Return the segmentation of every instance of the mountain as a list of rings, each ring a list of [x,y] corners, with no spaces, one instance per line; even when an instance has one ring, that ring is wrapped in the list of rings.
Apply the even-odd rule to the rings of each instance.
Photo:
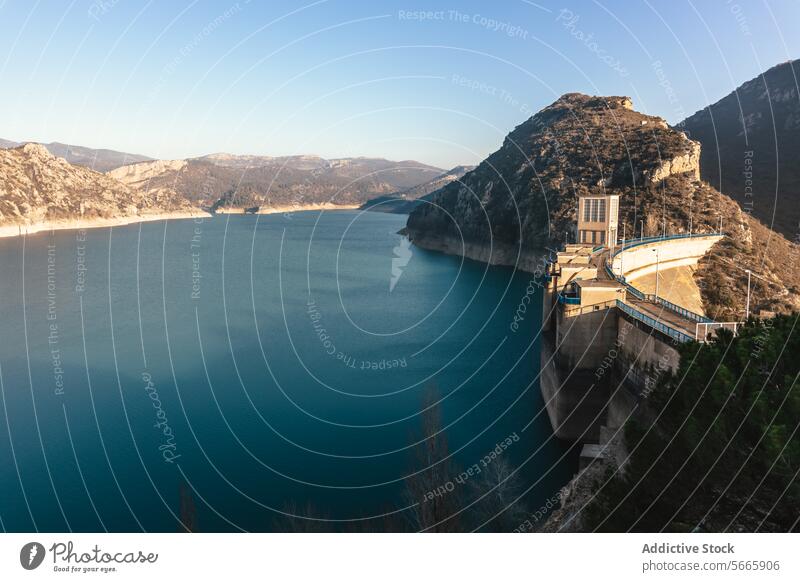
[[[31,225],[41,222],[101,218],[114,218],[189,209],[189,204],[173,195],[153,196],[137,191],[104,174],[73,164],[55,156],[42,144],[29,143],[15,148],[0,150],[0,225]]]
[[[58,142],[52,142],[47,144],[42,144],[49,152],[55,156],[63,158],[69,163],[86,167],[99,172],[105,172],[124,165],[134,163],[151,160],[152,158],[140,155],[121,152],[105,149],[95,149],[65,144]],[[0,148],[8,148],[19,147],[21,143],[0,139]]]
[[[380,196],[372,199],[363,204],[360,209],[401,214],[407,214],[429,197],[433,193],[451,182],[459,179],[476,167],[460,165],[428,181],[413,187],[404,189],[385,196]]]
[[[747,288],[744,268],[750,268],[766,280],[753,287],[753,305],[766,309],[781,310],[800,307],[800,268],[794,263],[800,255],[798,247],[741,211],[738,205],[699,178],[700,144],[668,126],[665,120],[635,112],[628,97],[595,97],[574,93],[565,95],[514,129],[497,151],[459,181],[451,183],[432,195],[432,204],[419,205],[409,216],[406,232],[415,245],[493,263],[515,265],[532,272],[541,271],[543,253],[575,240],[575,212],[578,194],[616,193],[620,195],[620,230],[651,235],[687,232],[691,222],[693,232],[713,232],[721,224],[727,235],[701,262],[695,276],[709,316],[724,319],[740,317]]]
[[[242,207],[265,206],[279,207],[329,203],[340,205],[359,205],[373,197],[418,185],[442,173],[442,169],[412,161],[392,161],[376,158],[345,158],[328,160],[314,156],[293,156],[276,158],[261,156],[239,156],[228,154],[213,154],[205,157],[175,161],[153,161],[129,165],[110,171],[108,175],[134,188],[159,192],[171,191],[191,202],[215,209],[224,206]]]
[[[800,92],[797,87],[800,73],[800,60],[779,64],[744,84],[722,99],[689,117],[678,125],[703,146],[700,162],[701,177],[738,202],[742,208],[769,226],[791,238],[800,237],[800,145]]]

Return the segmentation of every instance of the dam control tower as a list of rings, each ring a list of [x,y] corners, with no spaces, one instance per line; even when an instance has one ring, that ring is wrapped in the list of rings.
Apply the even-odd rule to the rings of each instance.
[[[619,203],[619,195],[584,195],[579,197],[578,201],[577,224],[577,244],[594,247],[603,245],[613,250],[617,243]]]

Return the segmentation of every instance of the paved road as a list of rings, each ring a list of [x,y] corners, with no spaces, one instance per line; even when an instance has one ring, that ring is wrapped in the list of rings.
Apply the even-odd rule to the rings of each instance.
[[[628,294],[625,302],[635,309],[664,324],[685,334],[690,337],[694,338],[696,334],[696,322],[688,319],[675,312],[668,309],[659,304],[647,301],[640,300]]]

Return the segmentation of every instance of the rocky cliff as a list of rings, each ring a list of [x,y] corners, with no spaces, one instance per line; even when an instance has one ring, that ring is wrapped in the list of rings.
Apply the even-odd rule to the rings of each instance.
[[[696,113],[677,125],[702,144],[700,167],[702,178],[738,202],[744,210],[791,239],[800,235],[800,166],[796,163],[800,152],[800,92],[798,88],[800,61],[791,61],[776,66],[744,84],[722,99]]]
[[[0,225],[31,225],[39,222],[102,218],[114,218],[151,213],[190,210],[190,204],[171,193],[150,195],[131,188],[108,176],[68,162],[51,154],[43,145],[30,143],[16,148],[0,150]]]
[[[746,277],[743,268],[752,268],[768,281],[754,287],[754,305],[778,311],[798,306],[800,269],[787,263],[798,258],[798,247],[743,213],[733,201],[699,179],[700,145],[668,126],[664,120],[634,111],[628,97],[596,97],[568,93],[514,129],[499,148],[469,174],[438,191],[428,203],[411,212],[406,231],[416,245],[485,261],[534,270],[543,253],[566,242],[574,242],[577,197],[583,193],[620,194],[620,232],[648,236],[689,232],[711,232],[721,227],[730,236],[703,260],[696,275],[708,314],[724,319],[742,314]]]

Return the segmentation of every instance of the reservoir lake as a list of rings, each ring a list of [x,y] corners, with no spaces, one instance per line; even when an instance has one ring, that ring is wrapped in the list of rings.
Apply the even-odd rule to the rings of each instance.
[[[337,211],[160,221],[110,228],[48,232],[0,240],[0,390],[0,525],[6,532],[179,531],[188,520],[196,531],[370,530],[413,529],[414,505],[431,501],[409,492],[409,478],[427,468],[418,461],[424,425],[421,409],[435,405],[439,443],[446,441],[447,461],[454,468],[435,494],[458,503],[463,528],[491,530],[493,520],[472,515],[477,484],[499,462],[513,471],[513,500],[531,512],[557,504],[557,494],[577,469],[576,452],[553,436],[538,384],[541,290],[530,274],[418,249],[398,234],[407,216],[355,211]]]

